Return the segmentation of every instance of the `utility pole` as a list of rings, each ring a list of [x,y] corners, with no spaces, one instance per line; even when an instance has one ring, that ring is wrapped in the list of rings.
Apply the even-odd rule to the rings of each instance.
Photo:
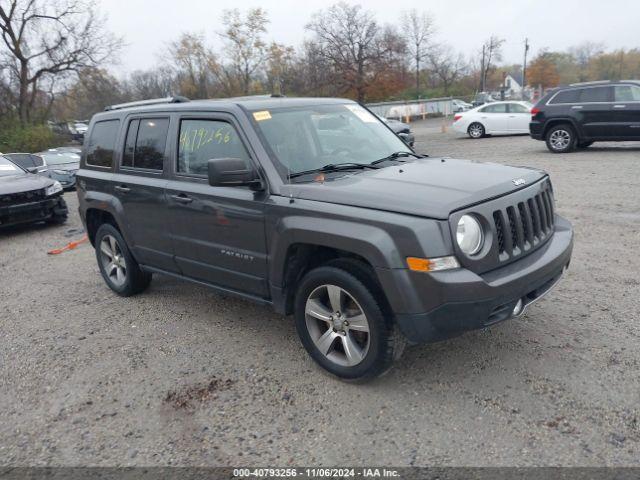
[[[525,49],[524,53],[523,72],[522,96],[522,100],[525,100],[526,74],[527,72],[527,57],[530,47],[529,43],[528,38],[525,38]]]
[[[485,72],[486,50],[486,46],[487,45],[483,44],[482,49],[481,71],[480,88],[481,92],[484,92],[485,90],[486,77]]]

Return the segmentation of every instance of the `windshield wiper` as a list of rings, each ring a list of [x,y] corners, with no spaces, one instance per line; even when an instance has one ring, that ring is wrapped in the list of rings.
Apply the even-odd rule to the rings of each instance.
[[[373,161],[370,165],[376,165],[383,162],[397,159],[401,157],[407,157],[412,156],[416,158],[424,158],[427,156],[405,151],[399,151],[391,154],[383,158]]]
[[[310,174],[316,173],[320,173],[341,171],[355,169],[364,169],[368,168],[375,169],[381,168],[371,164],[367,164],[351,162],[345,162],[347,163],[329,164],[325,165],[319,168],[298,172],[290,174],[288,178],[294,178]]]

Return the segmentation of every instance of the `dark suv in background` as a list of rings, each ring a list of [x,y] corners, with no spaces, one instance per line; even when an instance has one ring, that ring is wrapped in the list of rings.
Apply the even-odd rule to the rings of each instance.
[[[521,315],[526,307],[552,289],[570,263],[573,238],[571,224],[555,213],[554,192],[548,175],[541,170],[418,155],[372,112],[352,101],[339,99],[248,98],[190,101],[170,99],[115,106],[93,117],[83,151],[77,184],[81,215],[105,282],[116,293],[126,297],[146,290],[154,273],[169,275],[272,306],[278,313],[293,314],[301,342],[314,360],[331,373],[350,380],[381,375],[401,353],[405,343],[433,342]],[[233,328],[243,328],[238,317]]]
[[[538,102],[532,110],[532,120],[530,124],[530,133],[532,138],[545,141],[550,151],[554,153],[567,153],[579,148],[585,148],[597,141],[629,141],[640,140],[640,81],[605,81],[576,84],[552,90]]]

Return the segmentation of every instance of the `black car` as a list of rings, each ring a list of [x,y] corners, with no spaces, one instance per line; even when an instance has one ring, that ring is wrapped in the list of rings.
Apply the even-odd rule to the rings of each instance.
[[[67,220],[68,210],[62,195],[63,190],[60,183],[48,178],[28,172],[3,156],[0,156],[0,227],[12,226],[18,224],[45,221],[49,223],[63,223]]]
[[[572,257],[573,233],[570,223],[555,212],[554,192],[549,176],[541,170],[445,158],[432,158],[416,153],[371,112],[350,100],[297,98],[236,99],[188,101],[181,97],[114,106],[92,118],[77,177],[79,209],[106,285],[122,297],[142,293],[150,284],[153,274],[169,275],[265,304],[284,314],[292,314],[302,343],[316,363],[341,378],[361,379],[382,374],[401,353],[405,343],[433,342],[522,315],[526,307],[546,294],[560,280]],[[229,319],[235,329],[242,329],[242,318]]]
[[[605,81],[575,84],[553,90],[543,97],[532,110],[532,120],[530,124],[530,133],[532,138],[545,141],[549,150],[554,153],[567,153],[579,148],[586,148],[597,141],[640,141],[640,81]]]

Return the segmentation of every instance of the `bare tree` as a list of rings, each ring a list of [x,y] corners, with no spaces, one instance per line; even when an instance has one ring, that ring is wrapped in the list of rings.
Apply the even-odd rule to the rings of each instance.
[[[578,76],[580,82],[586,81],[588,78],[588,68],[592,59],[604,53],[604,45],[601,43],[585,42],[569,49],[569,54],[573,56],[578,66],[579,73]]]
[[[481,52],[480,73],[480,91],[486,91],[487,83],[487,78],[492,66],[492,62],[496,63],[502,60],[502,47],[505,41],[505,40],[492,35],[482,46]]]
[[[295,51],[293,47],[287,46],[273,42],[269,47],[269,54],[266,67],[267,80],[271,88],[271,93],[279,95],[285,93],[285,87],[294,67],[295,55]]]
[[[419,96],[420,88],[420,67],[421,63],[427,56],[431,47],[430,43],[436,29],[434,19],[428,12],[419,12],[415,9],[402,13],[401,24],[406,41],[412,58],[415,62],[416,96]]]
[[[121,46],[121,41],[104,30],[104,22],[97,12],[97,8],[93,0],[1,0],[0,5],[0,30],[2,41],[8,50],[4,55],[9,67],[10,74],[18,87],[17,106],[20,120],[23,124],[29,121],[32,108],[38,95],[38,83],[46,77],[61,76],[88,67],[98,66],[107,61]]]
[[[317,53],[331,66],[335,73],[335,81],[340,82],[344,92],[353,91],[357,100],[362,103],[365,99],[367,88],[378,80],[378,74],[384,71],[383,65],[387,65],[390,58],[394,57],[392,50],[397,49],[397,41],[390,42],[384,30],[380,29],[371,12],[365,11],[358,5],[351,5],[341,2],[313,15],[312,20],[306,27],[315,33],[315,41],[317,45]]]
[[[178,92],[178,88],[176,84],[174,72],[169,66],[155,68],[151,70],[133,72],[129,77],[123,87],[124,95],[131,101],[135,100],[155,98],[168,97]]]
[[[463,77],[468,72],[468,65],[462,53],[456,54],[450,46],[441,46],[432,50],[428,56],[429,68],[439,81],[443,88],[445,95],[448,95],[452,85]]]
[[[266,11],[260,8],[254,8],[247,11],[246,15],[242,15],[238,9],[224,10],[222,20],[226,30],[220,34],[226,41],[228,47],[227,52],[227,57],[235,74],[239,77],[242,90],[246,96],[250,93],[252,77],[263,64],[268,57],[267,46],[262,37],[266,31],[266,26],[269,22]]]
[[[180,38],[169,45],[170,62],[175,72],[177,87],[181,94],[191,98],[201,99],[210,97],[212,93],[212,85],[216,77],[220,76],[220,67],[215,55],[205,44],[202,35],[185,33]]]

